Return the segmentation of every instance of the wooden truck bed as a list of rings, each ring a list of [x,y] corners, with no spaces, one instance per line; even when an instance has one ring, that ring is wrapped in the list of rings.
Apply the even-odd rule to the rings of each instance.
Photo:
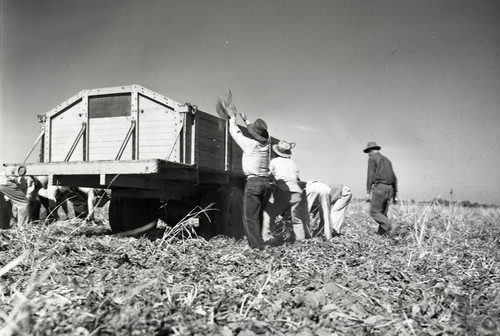
[[[68,99],[46,114],[39,117],[42,123],[40,162],[25,164],[23,173],[30,175],[46,175],[58,177],[57,184],[64,184],[95,187],[95,182],[88,183],[88,175],[95,175],[99,177],[99,185],[103,187],[118,174],[127,175],[149,175],[155,179],[178,180],[187,180],[195,182],[209,182],[210,175],[214,175],[214,182],[220,183],[222,176],[242,177],[241,162],[241,150],[229,137],[227,121],[199,110],[189,103],[182,104],[138,85],[117,87],[85,90]],[[7,174],[16,174],[19,164],[7,165]]]
[[[40,153],[37,163],[8,164],[5,169],[7,175],[47,175],[52,185],[111,189],[111,202],[109,208],[109,221],[112,231],[135,235],[155,227],[159,217],[171,224],[175,224],[185,216],[194,205],[201,209],[211,205],[219,211],[213,211],[200,217],[201,228],[208,228],[214,234],[222,233],[240,239],[244,233],[242,223],[244,174],[241,165],[242,151],[229,136],[228,121],[199,110],[195,105],[178,102],[138,85],[109,88],[83,90],[39,118],[42,125],[42,130],[32,150],[26,157],[40,144]],[[247,133],[246,128],[241,127],[242,132]]]

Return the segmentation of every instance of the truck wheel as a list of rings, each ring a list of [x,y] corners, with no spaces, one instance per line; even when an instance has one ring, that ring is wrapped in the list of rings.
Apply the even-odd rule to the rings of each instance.
[[[9,205],[5,199],[3,194],[0,193],[0,229],[9,229],[10,227],[10,220],[11,218]]]
[[[235,187],[228,188],[224,188],[219,191],[216,201],[216,208],[220,209],[217,218],[219,222],[218,225],[222,225],[225,235],[231,237],[238,239],[243,238],[245,234],[243,224],[243,191]]]
[[[160,217],[169,227],[173,227],[185,218],[186,215],[188,215],[192,207],[190,209],[189,205],[182,201],[174,200],[168,200],[166,204],[162,208],[160,212]]]
[[[109,221],[111,229],[113,233],[119,233],[126,236],[137,236],[147,231],[156,227],[159,216],[159,208],[160,204],[159,200],[153,199],[114,198],[112,198],[109,209]]]
[[[219,235],[223,234],[223,229],[217,225],[218,223],[218,217],[219,210],[213,210],[218,206],[214,205],[211,208],[198,215],[199,221],[199,233],[203,236],[210,238]],[[206,209],[211,204],[215,204],[216,202],[217,189],[211,188],[204,192],[199,201],[199,207],[202,209]]]

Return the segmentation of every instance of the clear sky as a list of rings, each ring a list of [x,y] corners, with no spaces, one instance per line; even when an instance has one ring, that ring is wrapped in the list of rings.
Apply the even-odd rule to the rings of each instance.
[[[449,199],[453,188],[453,200],[500,204],[500,1],[496,0],[306,0],[209,0],[1,0],[1,58],[0,163],[21,162],[39,133],[37,114],[43,114],[83,89],[138,84],[178,101],[195,103],[204,111],[215,114],[215,101],[230,87],[237,107],[251,118],[263,117],[275,137],[295,142],[294,158],[300,168],[302,180],[318,179],[327,182],[340,182],[350,186],[356,197],[365,197],[367,155],[362,152],[368,141],[376,141],[393,163],[398,179],[401,199],[429,200],[439,196]]]

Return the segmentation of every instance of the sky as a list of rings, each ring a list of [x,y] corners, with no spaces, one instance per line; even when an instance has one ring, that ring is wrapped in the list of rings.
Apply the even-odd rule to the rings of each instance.
[[[189,102],[214,115],[216,99],[231,89],[238,111],[245,111],[250,119],[264,118],[273,137],[298,143],[293,152],[302,180],[320,180],[330,183],[343,183],[351,188],[357,199],[366,195],[367,156],[363,151],[369,141],[375,141],[392,163],[399,182],[399,199],[425,201],[436,197],[500,205],[500,0],[306,0],[84,0],[0,0],[0,163],[21,163],[39,133],[38,114],[44,114],[83,89],[139,84],[179,102]]]

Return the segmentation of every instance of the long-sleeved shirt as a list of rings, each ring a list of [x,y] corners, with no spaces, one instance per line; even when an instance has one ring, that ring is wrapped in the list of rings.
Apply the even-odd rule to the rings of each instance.
[[[262,144],[256,140],[246,137],[241,131],[236,123],[236,118],[229,118],[229,130],[231,135],[234,140],[243,151],[242,160],[242,169],[244,174],[248,176],[269,176],[269,143]]]
[[[394,189],[394,192],[397,192],[397,179],[395,174],[393,170],[391,161],[386,157],[378,152],[369,154],[368,164],[367,185],[367,193],[370,193],[371,189],[374,184],[382,183],[385,184],[392,185]]]
[[[299,178],[299,172],[298,167],[292,159],[288,158],[280,157],[276,157],[271,160],[269,166],[270,171],[275,179],[278,181],[282,180],[286,183],[289,188],[291,192],[301,192],[302,190],[298,184]]]
[[[29,202],[24,191],[21,188],[17,180],[9,178],[3,175],[0,175],[0,198],[6,196],[13,201],[19,203],[27,204]]]

